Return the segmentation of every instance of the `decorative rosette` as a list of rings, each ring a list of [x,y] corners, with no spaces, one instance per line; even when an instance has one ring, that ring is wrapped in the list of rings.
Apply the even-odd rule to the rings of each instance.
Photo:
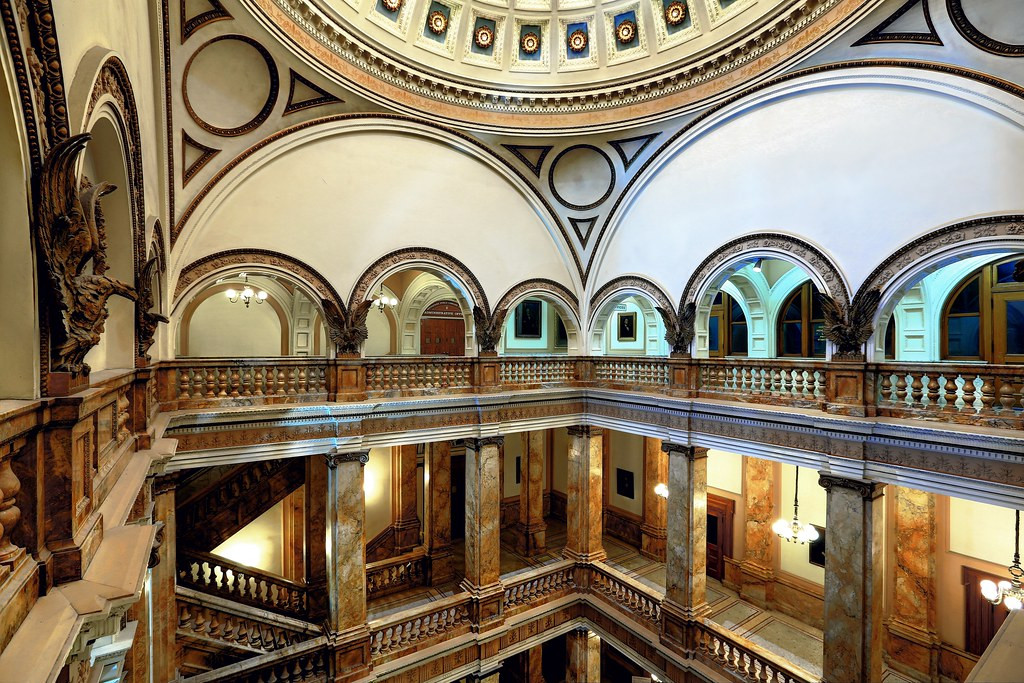
[[[577,29],[571,33],[568,39],[568,47],[570,51],[577,54],[582,52],[586,49],[588,42],[588,37],[585,31],[581,29]]]
[[[627,19],[620,22],[616,27],[615,31],[617,41],[622,44],[628,44],[634,40],[636,36],[636,24],[632,21]]]
[[[489,49],[494,44],[495,34],[492,28],[486,25],[481,25],[474,30],[474,44],[481,49]]]
[[[540,48],[540,36],[533,32],[527,32],[521,36],[520,47],[523,53],[530,55],[535,54]]]
[[[383,7],[387,10],[391,12],[397,12],[401,9],[404,0],[381,0]]]
[[[427,24],[429,30],[436,35],[441,35],[446,31],[448,24],[448,18],[440,10],[434,10],[428,15]]]
[[[679,0],[675,0],[665,7],[664,13],[666,23],[671,26],[677,26],[683,23],[686,18],[686,7],[685,3]]]

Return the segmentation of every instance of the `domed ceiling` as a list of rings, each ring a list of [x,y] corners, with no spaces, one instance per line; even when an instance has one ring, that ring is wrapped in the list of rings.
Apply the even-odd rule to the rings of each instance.
[[[509,114],[541,115],[550,129],[550,115],[590,113],[633,107],[625,117],[631,121],[647,120],[715,96],[781,69],[876,6],[881,0],[246,0],[255,13],[287,37],[290,46],[319,67],[407,109],[459,118],[445,110],[451,105],[493,112],[503,119]],[[432,100],[436,106],[424,105],[418,98]],[[389,88],[401,89],[406,95],[389,92]],[[613,119],[623,121],[620,110]],[[367,82],[367,74],[379,82]]]

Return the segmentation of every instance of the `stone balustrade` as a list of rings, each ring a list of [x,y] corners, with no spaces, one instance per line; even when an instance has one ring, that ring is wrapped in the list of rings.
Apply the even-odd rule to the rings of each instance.
[[[304,617],[307,609],[307,589],[305,585],[296,583],[237,564],[208,553],[179,549],[177,555],[177,573],[178,585],[189,587],[199,591],[249,605],[291,616]]]
[[[377,358],[364,360],[366,395],[372,397],[424,395],[444,392],[455,393],[473,390],[473,359],[467,358],[437,357],[411,358],[396,357],[387,359]]]
[[[641,624],[657,632],[660,624],[662,596],[649,587],[625,575],[604,563],[590,564],[590,591],[603,597]]]
[[[699,378],[698,389],[701,395],[732,397],[738,395],[748,396],[748,400],[799,405],[821,405],[827,400],[827,364],[823,362],[774,359],[702,359],[698,362]]]
[[[258,358],[237,360],[219,359],[192,359],[173,361],[165,364],[158,385],[158,397],[163,406],[191,407],[197,404],[212,404],[229,399],[241,404],[292,402],[313,402],[327,400],[328,362],[323,358]]]
[[[366,594],[368,600],[391,594],[399,591],[424,585],[427,577],[427,558],[425,548],[419,547],[410,552],[391,558],[366,564]]]
[[[442,639],[449,639],[469,631],[471,627],[470,610],[471,597],[467,594],[461,593],[448,598],[369,622],[370,636],[370,654],[374,661],[389,659],[426,647]]]
[[[321,636],[262,655],[246,659],[242,661],[188,678],[189,683],[213,683],[217,682],[244,683],[292,683],[327,680],[328,673],[332,668],[327,636]]]
[[[273,652],[309,639],[313,636],[308,633],[273,623],[262,615],[246,616],[219,609],[215,606],[187,599],[179,595],[176,602],[178,618],[177,630],[206,640],[212,640],[235,647],[260,652]]]
[[[502,356],[498,358],[500,384],[506,388],[539,388],[553,384],[564,385],[570,384],[577,379],[576,368],[576,358],[549,356]]]
[[[544,566],[514,577],[504,582],[503,609],[506,617],[521,611],[573,592],[576,588],[572,562],[565,561],[556,564]]]
[[[752,683],[817,683],[818,677],[771,653],[748,640],[709,620],[705,619],[693,623],[693,639],[695,655],[698,660],[724,673]]]

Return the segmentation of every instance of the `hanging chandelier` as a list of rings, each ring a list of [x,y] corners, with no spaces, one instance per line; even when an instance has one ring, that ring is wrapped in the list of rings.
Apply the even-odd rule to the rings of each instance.
[[[241,293],[233,288],[226,289],[225,294],[231,303],[242,301],[247,309],[253,301],[258,304],[262,304],[268,297],[267,291],[261,290],[255,291],[250,287],[245,273],[239,274],[243,279],[244,287]]]
[[[394,310],[398,303],[397,297],[389,297],[384,293],[383,284],[381,284],[379,293],[372,303],[377,308],[379,312],[383,313],[388,306],[392,310]]]
[[[817,540],[819,536],[817,529],[811,524],[800,522],[798,516],[799,466],[795,470],[794,513],[792,520],[778,519],[772,526],[772,530],[780,537],[787,541],[803,544]]]
[[[996,583],[987,579],[980,582],[981,593],[988,601],[995,605],[1004,604],[1008,610],[1020,610],[1024,604],[1024,587],[1022,587],[1022,578],[1024,578],[1024,570],[1021,566],[1019,549],[1020,541],[1020,511],[1017,509],[1015,527],[1015,551],[1013,561],[1008,570],[1012,581],[1003,580]]]

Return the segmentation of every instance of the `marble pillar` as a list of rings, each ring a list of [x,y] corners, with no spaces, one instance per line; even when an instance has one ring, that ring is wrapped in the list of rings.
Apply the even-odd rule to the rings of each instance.
[[[882,552],[883,517],[882,496],[884,484],[820,473],[819,484],[827,490],[825,554],[823,679],[829,683],[860,683],[866,681],[880,681],[882,673],[882,640],[881,635],[883,559]]]
[[[774,483],[775,463],[769,460],[747,456],[743,458],[743,484],[745,516],[744,527],[744,555],[741,565],[741,577],[739,590],[741,597],[763,608],[767,608],[773,599],[774,583],[775,550],[778,540],[771,527],[775,520],[774,499]]]
[[[689,649],[686,624],[703,616],[707,611],[706,595],[707,449],[665,442],[662,447],[668,455],[669,493],[667,512],[668,545],[666,555],[666,591],[663,606],[663,640],[673,647],[683,650]]]
[[[525,435],[523,453],[521,461],[519,520],[516,528],[519,553],[529,557],[543,553],[546,547],[545,538],[546,525],[543,513],[544,463],[546,452],[545,431],[532,431]]]
[[[603,434],[600,429],[587,426],[568,427],[569,447],[567,471],[567,540],[563,553],[566,558],[581,562],[595,562],[606,558],[602,543],[603,521],[602,471],[603,453]]]
[[[428,444],[426,468],[427,484],[427,505],[425,505],[426,527],[425,538],[428,556],[428,580],[430,585],[434,586],[452,579],[453,575],[451,528],[451,444],[448,440]]]
[[[461,586],[473,597],[474,625],[485,630],[500,620],[503,594],[500,578],[500,498],[499,490],[500,474],[500,451],[504,439],[499,436],[466,440],[466,491],[465,578]]]
[[[413,444],[397,447],[398,453],[396,474],[395,527],[396,553],[404,553],[418,546],[420,542],[420,523],[417,507],[417,446]]]
[[[567,672],[566,683],[593,683],[601,680],[600,667],[600,638],[585,627],[581,627],[566,633],[567,651]]]
[[[643,517],[641,527],[641,555],[657,561],[664,562],[666,558],[667,518],[667,500],[655,493],[655,488],[659,483],[668,485],[668,457],[661,447],[661,439],[644,437],[644,454]]]
[[[891,584],[890,616],[887,623],[888,637],[887,653],[890,667],[932,681],[938,681],[938,662],[940,650],[936,604],[937,581],[936,568],[936,526],[934,494],[903,487],[892,487],[893,500],[892,540],[894,551],[893,580]]]
[[[532,683],[545,683],[545,679],[543,675],[543,645],[537,645],[522,653],[522,659],[524,667],[523,676],[522,680]]]
[[[150,583],[152,594],[152,679],[159,681],[169,681],[177,678],[176,663],[176,634],[178,619],[175,590],[176,580],[176,510],[175,493],[178,480],[178,473],[156,477],[153,483],[154,511],[154,520],[163,523],[163,541],[157,552],[158,564],[152,568]]]
[[[334,679],[336,683],[360,679],[368,672],[370,660],[368,636],[366,597],[364,518],[365,514],[363,469],[369,458],[367,451],[348,453],[332,451],[325,456],[327,470],[326,525],[327,586],[329,598],[329,612],[326,626],[336,674]]]
[[[324,456],[317,455],[306,458],[305,492],[304,501],[305,539],[304,538],[306,583],[309,588],[307,592],[307,606],[310,622],[321,623],[328,619],[329,599],[327,587],[327,535],[328,467]]]

